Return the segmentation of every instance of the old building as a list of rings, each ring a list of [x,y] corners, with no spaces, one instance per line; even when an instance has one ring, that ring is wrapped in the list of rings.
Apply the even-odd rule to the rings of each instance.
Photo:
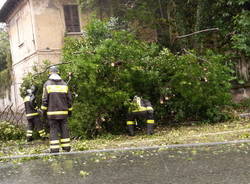
[[[20,96],[19,89],[23,77],[27,72],[31,71],[33,66],[42,64],[44,60],[49,60],[55,63],[60,62],[61,54],[61,48],[62,48],[65,36],[78,35],[82,34],[81,28],[84,26],[90,17],[90,13],[86,12],[82,13],[77,3],[77,0],[7,0],[0,11],[0,22],[6,23],[9,36],[12,58],[12,66],[13,70],[12,72],[13,80],[12,85],[6,94],[6,98],[0,99],[0,109],[9,104],[13,103],[15,108],[22,106],[23,101]]]

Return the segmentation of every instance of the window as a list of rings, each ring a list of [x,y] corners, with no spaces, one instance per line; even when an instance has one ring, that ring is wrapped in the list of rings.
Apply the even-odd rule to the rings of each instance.
[[[64,5],[64,13],[66,29],[67,32],[80,32],[80,23],[79,19],[78,6],[76,5]]]
[[[20,19],[19,17],[16,21],[17,32],[18,42],[19,47],[23,45],[24,40],[23,35],[23,29],[22,24]]]

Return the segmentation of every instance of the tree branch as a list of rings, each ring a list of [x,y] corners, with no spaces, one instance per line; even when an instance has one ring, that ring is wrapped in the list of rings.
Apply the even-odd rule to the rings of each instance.
[[[207,29],[198,31],[185,35],[180,36],[176,36],[176,39],[179,39],[191,36],[197,34],[210,31],[217,31],[220,29],[218,28],[209,28],[211,29]]]
[[[32,77],[33,78],[37,76],[46,72],[50,67],[54,66],[67,64],[71,64],[73,62],[61,62],[63,63],[54,64],[47,66],[44,70],[44,71],[37,73],[33,74]]]

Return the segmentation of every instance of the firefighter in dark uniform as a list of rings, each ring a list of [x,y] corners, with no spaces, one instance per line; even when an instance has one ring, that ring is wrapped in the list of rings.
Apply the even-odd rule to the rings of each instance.
[[[71,148],[70,143],[70,139],[67,121],[68,116],[71,116],[72,108],[72,98],[67,85],[61,78],[58,73],[60,72],[56,66],[52,66],[49,70],[50,70],[50,75],[48,81],[44,84],[43,91],[42,104],[41,109],[43,110],[43,114],[46,114],[50,127],[50,152],[53,153],[59,152],[61,146],[64,151],[70,151]]]
[[[132,109],[129,110],[127,121],[127,125],[129,133],[130,136],[134,136],[134,128],[136,124],[136,122],[140,119],[146,120],[147,126],[147,133],[148,135],[152,135],[155,121],[154,118],[154,111],[150,101],[147,100],[137,96],[135,96],[132,102]]]
[[[30,90],[29,88],[24,99],[24,103],[25,107],[26,115],[28,122],[28,126],[26,135],[28,143],[29,142],[33,140],[33,132],[35,128],[37,129],[41,138],[45,139],[46,137],[46,133],[44,129],[43,130],[42,122],[41,122],[39,114],[37,110],[38,108],[36,103],[35,92],[35,88],[33,85]]]

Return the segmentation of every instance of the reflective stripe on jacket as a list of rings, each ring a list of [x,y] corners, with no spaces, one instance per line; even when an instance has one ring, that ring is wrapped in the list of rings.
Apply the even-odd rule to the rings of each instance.
[[[35,100],[35,96],[33,95],[27,95],[24,99],[24,103],[26,115],[27,119],[31,119],[35,116],[38,116],[39,114],[36,109],[37,109],[37,106]]]
[[[48,80],[44,85],[43,91],[42,104],[41,109],[47,111],[47,115],[48,119],[63,119],[67,118],[69,109],[70,110],[72,110],[72,98],[67,85],[63,80]]]
[[[149,100],[143,99],[139,97],[135,97],[132,103],[133,103],[134,109],[133,107],[132,112],[136,112],[149,111],[153,111],[153,108]]]

